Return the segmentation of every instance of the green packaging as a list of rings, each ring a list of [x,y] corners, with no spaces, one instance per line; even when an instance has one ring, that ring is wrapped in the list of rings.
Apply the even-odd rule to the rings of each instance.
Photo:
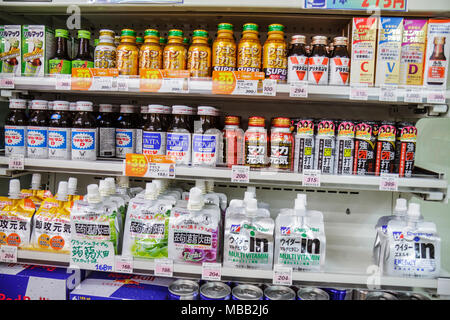
[[[49,73],[49,65],[48,61],[54,56],[55,50],[54,31],[43,25],[22,25],[22,75],[27,76],[36,77],[43,76]]]
[[[12,74],[16,76],[20,76],[21,72],[21,25],[0,25],[0,72],[4,74]]]

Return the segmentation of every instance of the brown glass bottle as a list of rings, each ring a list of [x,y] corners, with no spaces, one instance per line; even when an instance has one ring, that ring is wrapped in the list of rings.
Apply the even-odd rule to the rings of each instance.
[[[327,37],[323,36],[314,36],[312,39],[312,48],[308,63],[308,81],[310,84],[327,85],[328,83],[329,63],[329,59],[328,54],[326,49],[327,41]]]
[[[99,156],[109,158],[115,157],[115,130],[116,120],[115,116],[113,112],[113,106],[110,104],[99,104],[99,110],[100,112],[97,118],[98,131],[99,135]]]
[[[89,43],[90,37],[91,36],[89,31],[83,30],[78,30],[78,40],[79,38],[78,52],[76,57],[72,62],[72,68],[93,68],[94,64],[93,59],[90,52],[90,47]]]
[[[447,60],[444,53],[444,49],[446,38],[444,37],[435,37],[433,42],[434,46],[433,51],[429,59],[429,65],[427,79],[427,84],[432,85],[443,85],[445,81],[446,65],[445,61]]]
[[[33,100],[31,104],[31,112],[29,120],[29,124],[27,130],[27,153],[29,158],[42,159],[48,158],[48,125],[49,121],[48,106],[48,102],[44,100]]]
[[[26,109],[26,100],[22,99],[10,99],[10,103],[9,106],[10,110],[5,120],[5,155],[8,156],[14,154],[21,154],[26,156],[26,150],[28,118],[25,111]]]
[[[191,153],[192,149],[191,142],[191,133],[189,122],[189,117],[192,112],[192,108],[182,105],[173,105],[172,110],[173,118],[170,126],[168,130],[167,137],[166,154],[169,156],[173,156],[177,164],[181,164],[188,165],[191,161]]]
[[[142,127],[142,154],[149,154],[166,155],[166,144],[167,134],[163,126],[164,106],[162,105],[149,105],[147,112],[147,119],[144,123]]]
[[[48,138],[49,158],[54,159],[69,160],[71,157],[71,148],[70,143],[71,136],[72,118],[69,112],[69,102],[65,101],[54,101],[53,111],[52,111],[49,122],[48,134]]]
[[[308,66],[308,57],[307,52],[305,47],[306,41],[306,37],[302,35],[293,35],[291,41],[291,46],[288,52],[288,82],[301,81],[307,80]]]
[[[77,104],[76,108],[77,112],[72,124],[72,160],[84,160],[93,161],[97,159],[97,141],[98,137],[97,128],[97,121],[93,114],[93,106],[92,102],[86,101],[77,101]]]
[[[344,37],[335,37],[333,41],[333,50],[331,54],[329,66],[329,85],[348,85],[349,76],[350,70],[350,57],[347,48],[348,38]]]
[[[136,131],[138,127],[138,122],[136,121],[136,117],[134,113],[135,107],[132,105],[120,105],[120,115],[117,122],[116,131],[116,157],[125,158],[127,153],[136,153]]]
[[[52,59],[49,59],[49,74],[71,74],[71,59],[68,53],[68,43],[67,43],[69,35],[68,31],[64,29],[55,29],[56,50],[55,55]]]

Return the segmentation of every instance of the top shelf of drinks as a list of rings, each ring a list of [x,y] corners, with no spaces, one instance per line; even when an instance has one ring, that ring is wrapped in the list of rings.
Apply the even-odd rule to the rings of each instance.
[[[352,21],[351,42],[347,37],[339,36],[332,38],[320,35],[312,37],[310,42],[305,35],[293,34],[288,45],[285,40],[285,27],[281,24],[272,24],[268,26],[267,40],[262,45],[259,39],[259,25],[252,23],[243,24],[240,40],[236,41],[237,36],[231,23],[219,23],[216,36],[213,40],[207,30],[194,30],[192,39],[186,38],[186,30],[169,29],[167,41],[158,30],[150,28],[144,31],[143,38],[133,29],[122,29],[119,37],[113,30],[101,29],[92,47],[92,33],[86,30],[77,30],[77,40],[64,29],[53,30],[43,25],[2,26],[2,76],[43,77],[47,75],[72,74],[72,70],[78,68],[98,68],[115,69],[118,75],[134,77],[145,77],[145,70],[186,70],[185,74],[192,80],[210,79],[217,72],[243,71],[252,73],[261,72],[264,79],[275,79],[279,83],[305,82],[313,85],[358,86],[379,87],[388,85],[417,88],[425,87],[429,90],[445,91],[447,82],[448,64],[446,57],[450,55],[450,20],[424,19],[406,19],[399,17],[354,17]]]

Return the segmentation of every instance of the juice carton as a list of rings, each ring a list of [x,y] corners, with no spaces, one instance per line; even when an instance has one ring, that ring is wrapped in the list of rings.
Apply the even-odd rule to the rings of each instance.
[[[414,85],[421,86],[423,83],[423,75],[425,55],[426,40],[426,36],[428,21],[423,19],[416,20],[405,19],[403,23],[403,33],[400,66],[400,85]]]
[[[350,76],[350,84],[361,84],[366,83],[370,86],[373,86],[375,75],[375,69],[377,26],[377,18],[373,17],[358,17],[353,18],[352,31],[352,51],[351,58],[352,64]]]
[[[22,25],[22,76],[43,76],[48,73],[48,60],[54,56],[55,50],[54,31],[51,30],[43,25]]]
[[[448,59],[450,56],[450,19],[441,20],[435,19],[430,19],[428,23],[427,44],[425,69],[424,78],[424,85],[430,87],[442,89],[446,87],[448,71]]]
[[[21,73],[20,69],[21,61],[21,25],[0,25],[0,72],[5,73],[12,74],[19,77]]]
[[[377,58],[376,73],[376,85],[379,86],[385,84],[392,84],[397,85],[399,82],[400,60],[403,28],[403,18],[397,17],[380,17],[379,23],[378,36]]]

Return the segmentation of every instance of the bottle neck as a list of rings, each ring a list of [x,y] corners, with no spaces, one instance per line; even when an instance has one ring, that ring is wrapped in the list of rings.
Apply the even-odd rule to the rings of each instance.
[[[122,37],[121,40],[121,46],[122,44],[131,45],[136,45],[135,38],[131,37]]]
[[[56,48],[55,57],[56,57],[64,59],[68,59],[67,46],[67,39],[63,37],[60,37],[56,38]]]
[[[433,60],[446,60],[446,58],[444,54],[444,45],[442,44],[436,44],[433,51],[432,55],[430,59]]]
[[[325,44],[315,44],[317,45],[313,45],[312,51],[311,55],[313,56],[317,55],[318,56],[326,56],[327,54],[326,48]]]
[[[160,44],[159,42],[159,38],[150,36],[148,36],[144,38],[144,44]]]
[[[258,34],[256,32],[252,32],[247,31],[243,32],[241,40],[248,40],[259,41]]]
[[[77,58],[80,59],[90,59],[89,40],[87,39],[81,38],[79,44],[79,48]]]
[[[183,39],[180,37],[169,37],[168,40],[168,44],[181,44],[182,46],[183,42],[182,44]]]
[[[234,41],[233,32],[231,31],[218,31],[217,38],[215,39],[223,39],[230,40]]]
[[[200,44],[207,45],[208,43],[207,39],[206,39],[202,37],[194,37],[193,40],[192,44]]]
[[[339,45],[335,46],[332,52],[332,57],[338,56],[339,57],[349,57],[347,49],[347,47],[343,45]]]

